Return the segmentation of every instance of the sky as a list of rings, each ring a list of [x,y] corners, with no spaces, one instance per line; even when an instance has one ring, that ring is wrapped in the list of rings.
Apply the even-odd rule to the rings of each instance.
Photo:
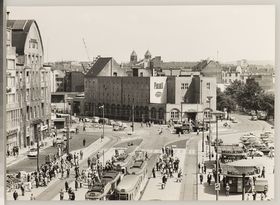
[[[37,21],[43,40],[45,55],[45,62],[49,62],[65,60],[86,61],[98,55],[106,57],[111,56],[119,62],[128,62],[131,52],[135,50],[139,58],[143,57],[148,48],[153,56],[161,56],[163,61],[197,61],[208,58],[218,60],[222,62],[235,61],[240,59],[257,60],[267,60],[274,61],[275,53],[275,6],[261,6],[102,6],[80,7],[8,7],[6,11],[10,11],[9,19],[33,19]],[[85,49],[83,38],[86,44]]]

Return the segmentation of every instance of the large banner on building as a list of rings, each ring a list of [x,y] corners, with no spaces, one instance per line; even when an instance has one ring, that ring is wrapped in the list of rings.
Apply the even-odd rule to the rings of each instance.
[[[166,103],[167,101],[167,77],[151,77],[150,80],[150,103]]]

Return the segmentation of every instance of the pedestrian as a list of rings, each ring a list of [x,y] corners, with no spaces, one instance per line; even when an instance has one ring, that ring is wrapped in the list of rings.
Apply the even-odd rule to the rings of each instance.
[[[264,193],[261,193],[261,200],[264,200]]]
[[[198,164],[198,170],[199,168],[199,171],[201,166],[199,162]]]
[[[153,178],[156,178],[155,168],[152,169]]]
[[[86,143],[86,139],[84,137],[83,142],[83,147],[85,147]]]
[[[201,168],[201,173],[205,172],[204,171],[204,165],[202,163]]]
[[[230,188],[229,184],[227,182],[226,187],[226,196],[228,197],[229,196]]]
[[[22,183],[20,188],[22,193],[22,196],[24,196],[25,192],[24,185]]]
[[[253,200],[256,200],[257,194],[255,190],[253,191],[252,192]]]
[[[200,184],[204,183],[203,182],[203,174],[201,172],[200,177]]]
[[[83,152],[84,151],[80,150],[80,160],[83,160]]]
[[[69,187],[67,180],[65,183],[65,187],[66,193],[68,191]]]
[[[77,191],[78,187],[78,182],[76,178],[75,183],[75,191]]]
[[[165,150],[163,146],[162,149],[162,154],[166,153],[164,152]]]
[[[267,198],[268,186],[269,185],[265,185],[264,187],[264,191],[263,191],[265,198]]]
[[[148,160],[148,153],[146,151],[145,155],[145,159]]]
[[[89,156],[87,161],[88,165],[88,169],[89,168],[91,164],[91,160]]]
[[[15,190],[13,194],[14,201],[15,200],[17,200],[18,196],[18,194],[16,190]]]
[[[33,194],[34,193],[31,193],[30,200],[35,200],[35,198]]]
[[[209,187],[211,183],[212,175],[210,173],[210,171],[207,176],[207,180]]]
[[[207,169],[206,165],[204,165],[204,174],[206,174],[206,169]]]
[[[61,189],[60,194],[60,200],[63,200],[64,198],[64,194],[63,189]]]
[[[72,194],[71,200],[75,200],[75,194],[72,190],[71,196]]]
[[[66,170],[67,174],[67,178],[69,178],[70,174],[70,168],[67,168]]]
[[[262,170],[261,177],[264,178],[265,178],[265,169],[264,165]]]

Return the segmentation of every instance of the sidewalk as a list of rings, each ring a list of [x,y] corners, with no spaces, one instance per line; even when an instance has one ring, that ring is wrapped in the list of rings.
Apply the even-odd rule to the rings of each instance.
[[[35,188],[31,189],[31,192],[27,192],[26,191],[25,196],[21,196],[21,192],[20,189],[17,189],[19,196],[18,200],[30,200],[31,193],[33,193],[33,195],[37,201],[37,197],[39,197],[38,201],[39,200],[44,200],[43,192],[49,189],[51,189],[52,186],[57,187],[58,183],[59,185],[61,181],[65,181],[65,179],[60,179],[59,177],[55,177],[51,182],[49,182],[48,186],[44,187]],[[89,146],[85,148],[82,148],[84,154],[83,156],[83,160],[80,161],[80,164],[81,163],[85,162],[90,155],[94,152],[99,150],[104,146],[110,141],[110,138],[106,137],[105,136],[102,142],[100,142],[100,140],[98,140],[93,143]],[[13,200],[13,192],[7,192],[6,195],[6,199],[9,200]],[[76,150],[71,152],[73,154],[74,152],[78,152],[81,150]],[[57,175],[60,176],[60,174]],[[64,188],[64,183],[63,186]],[[49,199],[44,199],[47,200]]]
[[[269,158],[265,156],[263,157],[255,157],[254,159],[257,163],[262,164],[265,166],[266,170],[266,178],[268,181],[268,195],[267,199],[275,198],[274,197],[274,176],[273,172],[274,166],[274,159],[269,159]],[[212,174],[212,169],[208,167],[207,166],[206,174],[203,174],[203,182],[202,184],[198,183],[198,200],[216,200],[216,194],[214,186],[214,180],[212,176],[212,179],[210,187],[207,182],[207,175],[210,171]],[[226,196],[224,188],[221,185],[221,190],[219,194],[219,200],[232,200],[241,201],[242,197],[241,193],[230,193],[229,197]],[[198,144],[198,161],[201,165],[203,162],[208,160],[208,157],[206,157],[205,152],[202,152],[201,141]],[[257,200],[260,200],[260,194],[257,195]],[[250,195],[249,200],[253,201],[252,195]],[[199,182],[199,174],[197,174],[198,180]],[[247,194],[244,199],[247,200]],[[211,159],[215,160],[215,155],[214,153],[214,158]]]
[[[27,147],[25,148],[21,148],[19,151],[19,155],[17,156],[12,156],[6,157],[6,167],[8,167],[26,158],[27,158],[27,154],[29,150],[29,148]],[[44,145],[44,146],[40,148],[40,151],[45,149],[51,146],[52,146],[53,140],[55,138],[51,137],[48,137],[46,138],[42,141]],[[32,147],[36,147],[34,146],[32,146]],[[31,149],[31,145],[30,147]]]
[[[174,177],[172,178],[168,178],[166,185],[166,186],[163,190],[161,187],[162,182],[162,178],[161,173],[157,171],[156,174],[156,178],[150,178],[142,196],[141,200],[179,200],[180,196],[181,184],[180,182],[177,182],[177,173],[174,173]],[[179,167],[182,168],[182,173],[184,166],[183,166],[185,155],[185,149],[174,149],[174,156],[180,159],[180,163]]]

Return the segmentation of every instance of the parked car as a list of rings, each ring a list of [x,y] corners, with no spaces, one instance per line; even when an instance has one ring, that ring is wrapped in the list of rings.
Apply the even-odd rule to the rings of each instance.
[[[251,118],[252,121],[257,121],[258,119],[259,118],[255,115],[254,114]]]
[[[96,116],[94,116],[92,120],[93,123],[98,123],[100,118]]]
[[[113,120],[109,120],[109,125],[115,125],[117,123]]]
[[[35,148],[31,148],[28,153],[28,155],[27,153],[28,158],[37,158],[37,149]]]

